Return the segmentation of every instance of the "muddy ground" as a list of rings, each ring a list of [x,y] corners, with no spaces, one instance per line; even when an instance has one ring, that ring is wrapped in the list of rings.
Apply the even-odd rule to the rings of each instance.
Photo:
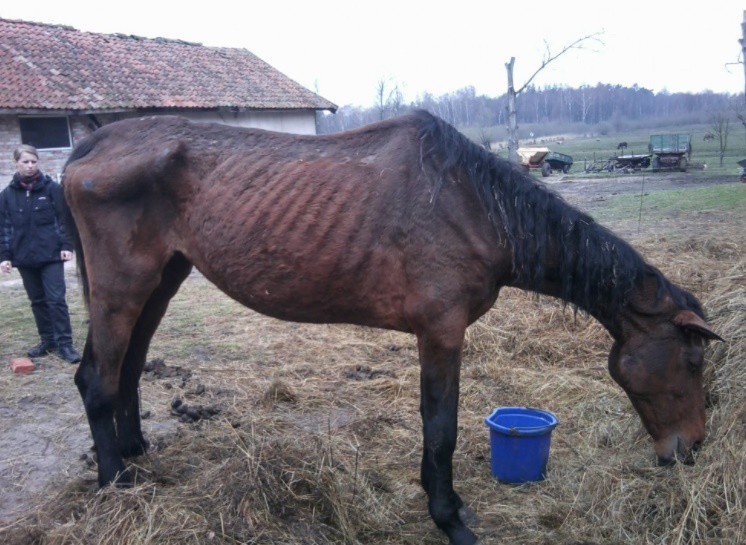
[[[1,374],[0,385],[0,523],[0,529],[22,515],[44,492],[57,484],[75,479],[93,482],[95,477],[89,430],[73,380],[74,367],[53,356],[37,359],[37,371],[25,376],[13,376],[10,370],[10,359],[24,355],[10,352],[7,347],[0,347]],[[554,175],[544,181],[573,204],[587,210],[600,206],[610,196],[620,194],[637,194],[723,183],[738,183],[736,177],[704,181],[694,173],[678,173],[656,176],[629,174],[614,178],[591,180]],[[146,435],[154,444],[166,441],[180,430],[179,417],[167,411],[146,411],[150,417],[143,420]],[[158,381],[166,391],[172,383],[199,389],[198,378],[166,366],[146,374],[143,380]],[[80,301],[81,296],[72,266],[69,271],[68,292],[77,339],[83,339],[85,318]],[[0,277],[0,300],[4,300],[11,291],[22,294],[23,289],[15,271],[11,276]],[[685,230],[691,224],[687,218],[680,218],[680,227]],[[205,282],[198,273],[187,281]],[[623,235],[633,227],[623,226],[617,231]],[[164,405],[172,402],[171,398],[167,396],[158,401]],[[28,345],[34,344],[34,338],[28,338]],[[716,221],[727,221],[723,218],[712,218]],[[175,361],[168,364],[174,366],[179,363]],[[82,350],[82,340],[77,347]]]

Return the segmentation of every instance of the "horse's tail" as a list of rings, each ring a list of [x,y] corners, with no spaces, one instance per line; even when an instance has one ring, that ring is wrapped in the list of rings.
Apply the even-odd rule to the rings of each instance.
[[[66,171],[68,166],[75,161],[85,156],[92,151],[95,145],[100,139],[99,137],[100,133],[95,132],[76,146],[63,167],[62,183],[64,191],[63,220],[66,232],[71,239],[76,256],[77,270],[81,285],[86,306],[89,306],[89,284],[83,247],[74,217],[68,201],[68,191],[65,186],[66,178]]]

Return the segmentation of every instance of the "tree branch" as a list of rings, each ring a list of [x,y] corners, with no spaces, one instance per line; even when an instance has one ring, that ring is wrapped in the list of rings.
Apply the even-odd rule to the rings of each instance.
[[[604,31],[599,31],[580,38],[565,46],[560,52],[552,56],[547,43],[546,53],[539,68],[533,73],[520,89],[516,90],[516,94],[519,94],[529,86],[534,79],[545,67],[571,49],[583,49],[583,42],[589,40],[593,40],[599,43],[603,44],[599,37]]]

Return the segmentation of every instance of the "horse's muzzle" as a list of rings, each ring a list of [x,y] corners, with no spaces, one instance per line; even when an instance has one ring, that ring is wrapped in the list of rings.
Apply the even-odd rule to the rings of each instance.
[[[701,441],[695,441],[689,449],[679,436],[676,439],[676,445],[669,456],[662,456],[658,455],[657,460],[657,465],[661,467],[674,466],[678,460],[679,461],[686,465],[693,465],[695,461],[694,453],[698,452],[701,447]]]

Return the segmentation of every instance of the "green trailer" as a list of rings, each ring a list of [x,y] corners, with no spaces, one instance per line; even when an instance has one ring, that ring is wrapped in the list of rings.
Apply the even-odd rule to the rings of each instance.
[[[691,156],[691,134],[658,134],[650,136],[649,146],[648,150],[651,156],[650,165],[651,170],[654,172],[664,169],[676,169],[682,172],[687,170],[688,161]]]
[[[550,164],[552,170],[562,171],[564,173],[568,173],[573,163],[573,158],[567,154],[563,154],[558,152],[551,151],[545,156],[544,161]]]

